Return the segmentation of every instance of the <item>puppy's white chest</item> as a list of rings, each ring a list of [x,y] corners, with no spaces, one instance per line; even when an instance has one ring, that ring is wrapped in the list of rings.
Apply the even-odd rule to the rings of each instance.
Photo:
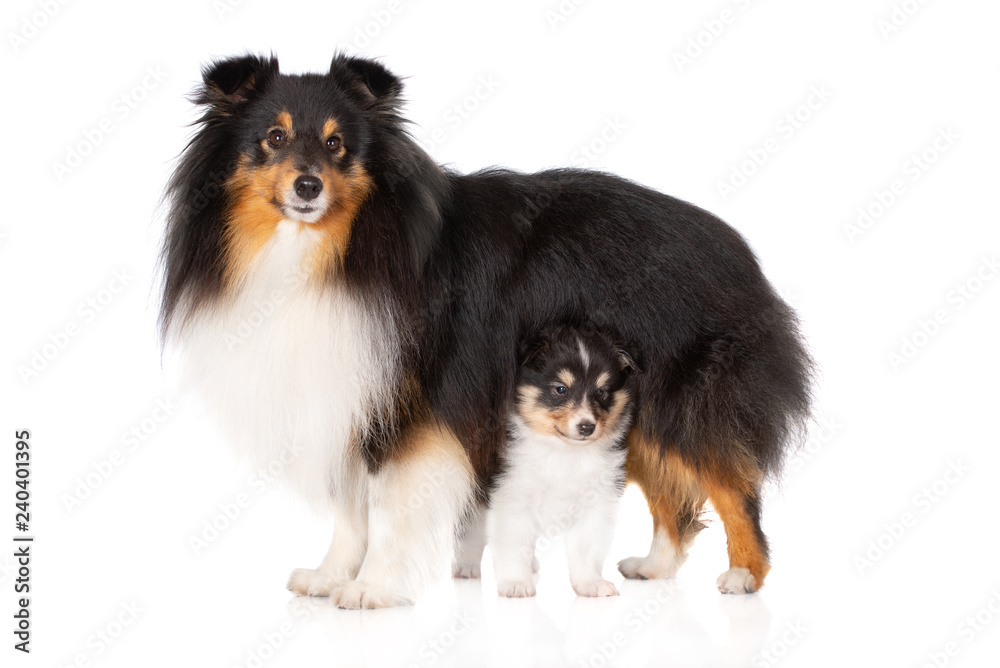
[[[519,508],[530,515],[538,528],[550,528],[557,525],[563,531],[596,507],[602,507],[617,500],[625,453],[596,445],[582,446],[568,446],[555,437],[535,434],[522,423],[513,430],[516,436],[510,444],[505,472],[494,495],[495,505],[506,509]]]

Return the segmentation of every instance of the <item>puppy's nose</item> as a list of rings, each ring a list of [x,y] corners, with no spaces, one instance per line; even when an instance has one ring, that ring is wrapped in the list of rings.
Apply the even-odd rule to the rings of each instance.
[[[318,197],[323,188],[323,184],[321,180],[314,176],[303,175],[296,178],[293,184],[297,195],[304,200],[312,200]]]
[[[583,436],[589,436],[594,433],[595,429],[595,424],[591,422],[579,422],[577,427],[578,432]]]

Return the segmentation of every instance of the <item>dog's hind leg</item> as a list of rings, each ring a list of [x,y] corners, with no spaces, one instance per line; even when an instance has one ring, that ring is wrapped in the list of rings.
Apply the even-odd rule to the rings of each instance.
[[[641,579],[674,578],[687,558],[688,551],[697,534],[704,526],[699,517],[707,497],[696,477],[677,455],[668,453],[664,454],[658,444],[648,441],[633,430],[629,436],[629,450],[626,466],[628,481],[638,484],[646,498],[653,519],[654,533],[649,553],[644,557],[629,557],[619,562],[618,569],[626,578]]]
[[[368,476],[368,550],[356,580],[335,588],[330,599],[340,608],[380,608],[412,603],[426,585],[444,575],[454,548],[455,530],[472,500],[475,482],[472,466],[463,447],[449,430],[436,424],[425,423],[408,428],[402,436],[399,450]]]
[[[717,584],[720,592],[738,594],[751,593],[763,586],[764,580],[770,569],[768,544],[761,527],[760,489],[758,484],[744,480],[712,476],[706,476],[704,483],[713,506],[723,523],[726,530],[730,569],[718,577]]]

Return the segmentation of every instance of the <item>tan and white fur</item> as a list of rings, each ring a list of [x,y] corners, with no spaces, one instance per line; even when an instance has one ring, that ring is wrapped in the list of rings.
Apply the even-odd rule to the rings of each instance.
[[[515,409],[510,419],[504,468],[490,496],[488,513],[480,509],[467,528],[453,566],[454,577],[477,577],[484,544],[490,545],[499,595],[509,597],[531,597],[536,593],[532,575],[539,569],[535,554],[537,540],[563,535],[571,584],[578,596],[617,596],[617,588],[601,574],[612,539],[623,485],[625,457],[624,442],[630,426],[631,393],[622,385],[625,375],[623,357],[598,335],[576,336],[571,330],[545,334],[544,349],[533,362],[534,372],[522,370]]]
[[[456,438],[431,422],[410,427],[404,435],[405,451],[372,473],[353,444],[357,431],[393,401],[401,383],[398,357],[400,334],[388,316],[353,299],[346,291],[314,279],[311,264],[321,237],[305,221],[282,220],[246,272],[242,285],[227,299],[178,318],[173,337],[181,349],[190,379],[221,419],[230,441],[259,469],[280,470],[282,479],[316,508],[334,515],[336,528],[328,553],[316,569],[296,569],[287,586],[298,595],[329,596],[342,608],[380,607],[410,603],[425,585],[440,574],[451,555],[455,525],[463,515],[474,486],[471,464]],[[414,497],[413,491],[432,485],[433,493]],[[398,553],[402,544],[409,548],[405,556]]]

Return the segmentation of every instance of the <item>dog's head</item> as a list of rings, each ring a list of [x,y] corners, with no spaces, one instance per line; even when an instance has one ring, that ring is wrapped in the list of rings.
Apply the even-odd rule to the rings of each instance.
[[[307,224],[332,224],[346,212],[355,210],[372,187],[367,165],[374,139],[372,118],[394,110],[401,88],[401,81],[377,62],[336,55],[327,74],[287,75],[279,73],[277,59],[249,55],[215,62],[204,71],[204,82],[195,101],[209,107],[205,121],[228,133],[237,162],[230,181],[240,207]]]
[[[229,169],[224,185],[229,205],[226,217],[229,258],[226,265],[241,265],[241,256],[250,259],[282,219],[308,225],[325,236],[341,256],[346,250],[356,213],[373,190],[372,165],[381,119],[394,116],[402,86],[401,81],[376,61],[337,55],[325,74],[286,75],[279,72],[277,58],[248,55],[214,62],[203,71],[203,84],[196,93],[195,101],[208,109],[202,119],[203,131],[215,138],[218,152],[229,153]]]

